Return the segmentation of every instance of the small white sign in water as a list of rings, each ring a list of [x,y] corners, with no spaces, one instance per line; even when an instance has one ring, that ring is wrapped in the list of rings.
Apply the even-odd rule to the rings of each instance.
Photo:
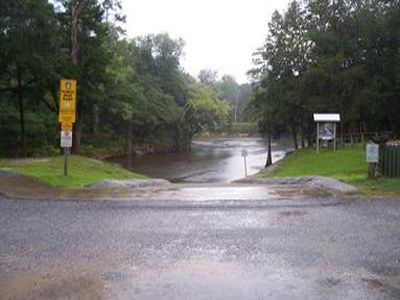
[[[243,149],[241,153],[244,159],[244,165],[245,177],[247,177],[247,162],[246,158],[248,155],[248,153],[246,149]]]

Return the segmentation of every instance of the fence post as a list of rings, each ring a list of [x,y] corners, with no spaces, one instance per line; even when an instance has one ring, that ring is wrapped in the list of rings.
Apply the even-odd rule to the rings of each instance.
[[[388,177],[400,177],[400,146],[384,145],[382,146],[381,147],[382,151],[380,166],[380,170],[383,176]]]
[[[396,149],[397,150],[396,153],[396,175],[394,176],[399,177],[400,177],[400,150],[398,146]]]

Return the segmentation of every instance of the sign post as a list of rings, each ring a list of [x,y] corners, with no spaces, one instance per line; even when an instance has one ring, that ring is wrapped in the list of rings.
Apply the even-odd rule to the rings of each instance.
[[[375,179],[376,177],[377,166],[379,161],[379,145],[374,143],[369,143],[366,145],[366,149],[367,161],[369,165],[368,170],[368,178],[371,179]]]
[[[317,127],[316,130],[316,149],[319,154],[320,146],[320,142],[321,140],[325,142],[333,141],[333,148],[336,152],[337,140],[336,142],[337,128],[337,123],[340,122],[340,114],[334,113],[313,113],[313,117]]]
[[[248,153],[246,149],[243,149],[241,153],[244,159],[244,163],[245,177],[247,177],[247,162],[246,158],[248,155]]]
[[[67,176],[68,172],[68,158],[72,144],[72,127],[76,120],[76,80],[72,79],[60,79],[60,94],[59,117],[59,121],[61,124],[61,136],[60,145],[64,150],[64,176]]]

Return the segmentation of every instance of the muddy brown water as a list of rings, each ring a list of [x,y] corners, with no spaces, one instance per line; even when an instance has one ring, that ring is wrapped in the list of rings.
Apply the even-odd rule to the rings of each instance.
[[[264,167],[266,158],[267,148],[266,141],[261,138],[215,138],[211,139],[193,140],[191,151],[186,153],[178,153],[160,154],[137,157],[132,157],[130,166],[128,157],[124,157],[114,158],[113,161],[127,168],[154,178],[163,178],[173,182],[196,183],[207,183],[211,182],[224,183],[230,182],[245,177],[244,162],[242,151],[246,150],[248,154],[247,159],[247,174],[252,175],[258,172]],[[275,162],[281,159],[290,147],[283,142],[273,142],[272,147],[273,161]]]

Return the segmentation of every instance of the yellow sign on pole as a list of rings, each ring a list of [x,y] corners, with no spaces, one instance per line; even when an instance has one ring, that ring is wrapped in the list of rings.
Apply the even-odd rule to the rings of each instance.
[[[72,125],[74,124],[70,123],[67,123],[63,122],[62,121],[61,126],[62,131],[66,131],[67,132],[72,131]]]
[[[70,79],[60,79],[60,95],[59,118],[59,122],[62,123],[62,126],[68,127],[75,123],[76,119],[76,80]]]

